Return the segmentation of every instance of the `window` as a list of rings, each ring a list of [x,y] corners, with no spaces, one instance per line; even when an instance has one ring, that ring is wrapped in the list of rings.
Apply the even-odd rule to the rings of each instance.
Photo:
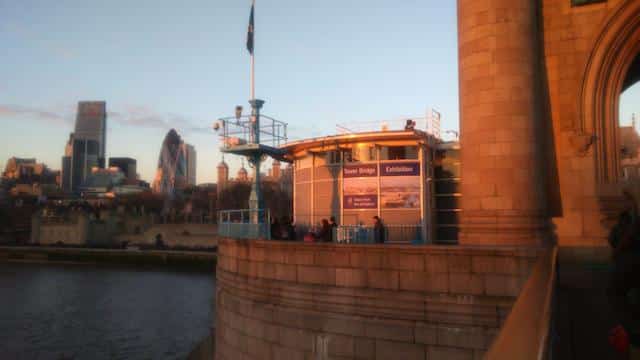
[[[414,160],[418,159],[418,146],[385,146],[381,148],[381,160]]]
[[[351,152],[345,152],[344,157],[345,162],[360,162],[377,161],[377,153],[375,145],[369,144],[357,144],[352,147]]]
[[[329,151],[328,153],[327,151],[326,157],[327,163],[331,165],[334,164],[341,164],[342,154],[340,151]]]

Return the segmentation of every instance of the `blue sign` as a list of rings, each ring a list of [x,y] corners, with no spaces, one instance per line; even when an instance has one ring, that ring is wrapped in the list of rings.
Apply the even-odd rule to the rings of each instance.
[[[420,176],[420,164],[417,162],[394,162],[392,163],[384,163],[380,164],[380,170],[381,176]]]

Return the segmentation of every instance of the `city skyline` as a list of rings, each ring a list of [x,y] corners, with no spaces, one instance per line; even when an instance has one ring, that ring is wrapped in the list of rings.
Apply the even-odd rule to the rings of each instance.
[[[0,73],[0,123],[3,127],[0,139],[5,145],[0,154],[0,169],[11,156],[37,158],[53,169],[60,169],[59,160],[64,153],[64,143],[72,131],[77,101],[102,100],[108,103],[107,157],[129,157],[137,159],[141,179],[153,180],[160,142],[169,128],[176,128],[198,152],[198,183],[216,182],[216,166],[221,159],[217,136],[210,128],[215,119],[232,114],[235,105],[249,106],[249,59],[245,45],[250,3],[227,0],[194,2],[188,8],[166,1],[130,3],[122,1],[88,5],[84,2],[72,0],[59,4],[32,1],[0,3],[0,41],[7,47]],[[400,118],[404,116],[424,116],[427,108],[435,106],[443,115],[443,129],[458,129],[458,75],[456,13],[455,2],[405,2],[393,5],[383,1],[352,1],[347,4],[333,0],[315,4],[280,0],[256,3],[256,56],[257,96],[266,100],[264,113],[289,123],[291,138],[298,139],[335,133],[335,124]],[[620,118],[629,123],[632,112],[640,113],[640,90],[637,84],[622,95]],[[240,159],[227,157],[232,173],[240,166]]]

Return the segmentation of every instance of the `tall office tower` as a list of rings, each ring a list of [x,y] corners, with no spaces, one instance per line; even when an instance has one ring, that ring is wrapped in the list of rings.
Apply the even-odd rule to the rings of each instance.
[[[158,166],[152,187],[154,192],[167,195],[172,198],[177,195],[177,191],[184,189],[186,182],[187,173],[186,152],[181,138],[174,129],[171,129],[166,136],[162,144],[159,157]]]
[[[183,143],[184,151],[186,158],[186,163],[187,167],[186,171],[187,181],[187,185],[194,186],[196,185],[196,152],[194,146],[189,144]]]
[[[75,132],[71,134],[65,148],[65,155],[62,159],[62,178],[63,190],[68,193],[77,192],[79,188],[90,174],[93,167],[97,167],[104,168],[105,164],[106,132],[106,102],[102,101],[83,101],[78,103],[78,108],[75,127]]]
[[[137,161],[134,159],[126,157],[111,157],[109,160],[109,168],[116,167],[120,169],[124,174],[126,178],[126,182],[129,184],[137,184]]]
[[[97,149],[91,148],[88,155],[97,157],[98,167],[105,168],[106,130],[106,102],[102,101],[83,101],[78,103],[78,110],[76,120],[74,138],[80,140],[96,145]],[[89,168],[88,176],[91,169]]]

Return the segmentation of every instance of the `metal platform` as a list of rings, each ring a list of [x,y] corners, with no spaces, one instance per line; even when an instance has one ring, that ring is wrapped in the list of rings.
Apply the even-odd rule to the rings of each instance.
[[[276,160],[286,162],[291,162],[291,160],[285,157],[288,152],[284,149],[263,144],[242,144],[244,145],[239,145],[224,147],[220,149],[221,152],[226,153],[237,155],[250,157],[264,154],[269,156]]]

